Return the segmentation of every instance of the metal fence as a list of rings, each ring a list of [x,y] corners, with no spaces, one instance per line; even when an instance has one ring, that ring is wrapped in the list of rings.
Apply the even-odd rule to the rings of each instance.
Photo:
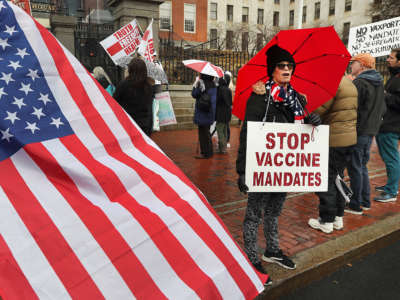
[[[247,52],[238,52],[226,50],[209,50],[206,43],[195,47],[185,48],[184,44],[180,45],[175,44],[169,40],[160,39],[159,56],[159,61],[161,62],[166,73],[170,84],[189,84],[193,83],[197,75],[196,72],[184,66],[182,61],[188,59],[196,59],[208,61],[220,67],[224,70],[229,70],[235,79],[240,68],[249,61],[253,57]],[[387,56],[376,58],[376,68],[382,75],[386,81],[389,75],[386,62]]]
[[[189,84],[193,83],[197,75],[195,71],[184,67],[182,61],[188,59],[196,59],[208,61],[220,67],[224,70],[229,70],[236,77],[238,70],[252,57],[246,52],[235,52],[227,50],[209,50],[205,44],[189,48],[185,48],[184,46],[174,44],[170,41],[160,39],[159,56],[159,60],[162,64],[164,69],[167,74],[168,78],[170,84]]]

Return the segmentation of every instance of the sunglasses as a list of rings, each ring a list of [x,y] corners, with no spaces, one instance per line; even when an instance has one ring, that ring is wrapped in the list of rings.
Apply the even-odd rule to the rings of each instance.
[[[283,70],[286,68],[284,67],[288,67],[288,70],[293,70],[294,66],[294,64],[292,63],[278,63],[277,62],[276,67],[278,67],[278,69]]]

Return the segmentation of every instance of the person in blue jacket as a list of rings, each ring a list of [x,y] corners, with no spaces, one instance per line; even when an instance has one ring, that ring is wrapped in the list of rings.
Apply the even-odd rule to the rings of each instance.
[[[194,157],[200,159],[205,159],[213,157],[213,149],[210,131],[210,126],[214,123],[215,119],[216,106],[217,90],[212,76],[200,74],[193,86],[192,93],[192,97],[196,99],[195,106],[194,118],[194,122],[198,127],[198,132],[200,147],[200,155]],[[210,106],[208,109],[204,109],[200,102],[202,101],[203,94],[208,94],[207,100],[210,102]]]

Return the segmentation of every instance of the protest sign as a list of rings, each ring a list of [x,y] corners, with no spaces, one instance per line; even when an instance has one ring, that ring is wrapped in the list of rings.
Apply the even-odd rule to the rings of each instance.
[[[177,124],[176,118],[174,112],[170,96],[168,91],[164,92],[155,94],[155,100],[159,102],[159,110],[158,114],[159,120],[159,125],[162,126],[168,125]]]
[[[394,18],[351,28],[349,34],[348,50],[352,56],[361,53],[370,53],[372,56],[377,57],[390,54],[392,48],[400,48],[400,17]]]
[[[296,124],[271,123],[255,122],[247,122],[246,178],[246,184],[249,188],[249,192],[306,192],[327,191],[328,181],[329,132],[329,126],[325,125],[314,127],[312,125]]]
[[[153,57],[155,53],[154,49],[153,34],[152,26],[153,24],[153,19],[144,33],[142,39],[138,48],[138,53],[146,59],[151,62],[153,62]]]
[[[140,43],[141,39],[139,26],[135,18],[133,21],[121,28],[111,35],[106,38],[102,41],[100,43],[115,64],[124,67],[130,62],[129,56],[134,53],[137,47]]]
[[[31,8],[30,1],[28,0],[11,0],[12,3],[18,6],[24,10],[29,14],[31,15]]]

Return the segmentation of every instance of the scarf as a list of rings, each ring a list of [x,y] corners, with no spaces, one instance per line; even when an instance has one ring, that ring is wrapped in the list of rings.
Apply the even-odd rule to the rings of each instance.
[[[280,103],[289,108],[293,112],[296,123],[303,123],[305,115],[305,113],[302,107],[298,98],[298,94],[289,83],[287,87],[287,91],[272,80],[267,81],[265,86],[267,91],[267,95],[271,95],[270,96],[275,104]]]

